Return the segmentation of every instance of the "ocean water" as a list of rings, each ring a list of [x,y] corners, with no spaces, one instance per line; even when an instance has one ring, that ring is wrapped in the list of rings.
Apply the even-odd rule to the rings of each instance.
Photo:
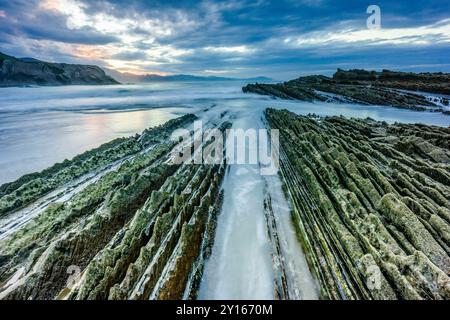
[[[24,174],[41,170],[55,163],[74,156],[84,151],[95,147],[114,138],[131,135],[185,113],[195,112],[212,105],[238,113],[251,111],[260,112],[267,107],[286,108],[301,114],[314,113],[321,115],[343,115],[349,117],[369,117],[390,122],[418,122],[446,126],[450,125],[450,117],[437,113],[426,113],[383,107],[372,106],[338,105],[277,100],[268,97],[242,93],[241,88],[244,84],[237,81],[221,82],[211,82],[171,83],[156,83],[141,85],[92,86],[43,87],[29,88],[0,88],[0,184],[14,180]]]
[[[268,107],[288,109],[299,114],[338,115],[349,117],[369,117],[390,122],[422,123],[443,126],[450,126],[450,117],[439,113],[412,111],[387,107],[340,104],[313,103],[279,100],[264,96],[242,93],[241,88],[244,84],[236,81],[224,82],[209,82],[175,83],[158,83],[139,85],[48,87],[34,88],[0,88],[0,184],[14,180],[24,174],[39,171],[53,164],[70,158],[84,151],[98,146],[114,138],[132,135],[186,113],[200,113],[203,120],[213,119],[226,110],[233,121],[234,128],[262,128],[261,116],[264,109]],[[200,299],[274,299],[274,278],[269,240],[266,232],[263,208],[263,200],[268,191],[272,197],[274,214],[279,224],[279,232],[292,297],[314,299],[318,297],[318,292],[291,224],[289,204],[284,197],[278,176],[262,177],[256,167],[250,165],[230,166],[224,182],[224,205],[218,219],[216,237],[211,256],[206,264],[200,290]]]

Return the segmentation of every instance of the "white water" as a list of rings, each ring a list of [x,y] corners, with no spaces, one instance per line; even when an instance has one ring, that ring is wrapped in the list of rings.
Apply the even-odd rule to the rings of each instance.
[[[157,83],[142,85],[93,86],[46,87],[36,88],[0,88],[0,184],[14,180],[24,174],[41,170],[55,163],[59,162],[118,137],[127,136],[140,132],[148,127],[160,124],[181,114],[197,111],[214,104],[220,108],[235,111],[251,108],[261,111],[267,107],[287,108],[300,114],[315,113],[322,115],[343,115],[349,117],[369,117],[390,122],[419,122],[444,126],[450,125],[450,117],[440,113],[418,112],[387,107],[327,104],[277,100],[264,96],[242,93],[241,88],[244,84],[236,81],[226,82],[207,82],[177,83]]]
[[[450,117],[437,113],[420,112],[376,106],[341,105],[275,100],[268,97],[242,93],[238,82],[197,82],[193,83],[172,83],[141,85],[93,87],[7,88],[0,89],[0,183],[14,180],[24,174],[39,170],[117,137],[133,134],[187,112],[195,113],[212,105],[216,106],[202,116],[205,120],[217,117],[221,112],[228,111],[235,128],[261,127],[261,112],[268,107],[285,108],[301,114],[315,113],[321,115],[343,115],[349,117],[368,117],[389,122],[417,122],[446,126],[450,125]],[[273,211],[276,219],[292,297],[311,299],[317,298],[317,291],[291,224],[289,206],[283,195],[278,177],[263,178],[257,167],[248,165],[232,165],[224,181],[225,196],[223,208],[218,220],[216,238],[211,257],[206,266],[200,292],[200,299],[274,299],[274,277],[263,208],[265,185],[272,198]]]
[[[291,218],[291,208],[282,191],[281,182],[279,177],[276,175],[265,177],[268,187],[268,191],[272,200],[272,207],[276,220],[284,262],[286,267],[286,275],[289,286],[289,296],[293,299],[305,299],[309,300],[318,299],[319,293],[317,284],[309,271],[305,256],[298,240]]]
[[[231,165],[225,177],[224,186],[225,196],[221,214],[218,219],[218,226],[214,245],[210,259],[206,266],[200,290],[200,299],[273,299],[274,287],[270,246],[267,235],[263,204],[264,194],[264,182],[257,165]],[[240,128],[244,129],[253,128],[261,128],[260,121],[248,115],[259,115],[255,112],[242,112],[233,124],[233,129]]]
[[[272,264],[263,211],[263,204],[261,200],[263,195],[263,185],[259,172],[259,168],[248,165],[244,166],[236,166],[232,165],[224,181],[225,197],[222,212],[218,220],[218,227],[215,242],[210,260],[207,264],[200,290],[200,299],[273,299],[273,281]]]

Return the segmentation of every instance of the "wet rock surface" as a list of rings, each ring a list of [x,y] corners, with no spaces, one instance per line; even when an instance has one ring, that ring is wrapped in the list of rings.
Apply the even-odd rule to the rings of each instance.
[[[0,299],[176,299],[196,297],[204,262],[209,254],[214,235],[215,218],[222,202],[221,181],[225,171],[225,164],[211,165],[171,164],[169,160],[176,143],[170,140],[170,135],[174,129],[189,125],[196,117],[192,115],[185,115],[131,138],[118,140],[40,173],[22,178],[14,183],[2,186],[2,197],[13,203],[25,194],[19,190],[31,190],[20,203],[32,202],[51,190],[47,184],[45,190],[29,187],[36,184],[35,180],[55,181],[51,188],[56,188],[83,173],[103,169],[104,163],[115,162],[115,166],[76,190],[70,197],[63,194],[57,195],[36,214],[16,229],[17,213],[32,214],[26,208],[16,213],[13,206],[5,207],[3,214],[6,218],[13,216],[12,222],[3,226],[6,231],[0,239]],[[72,174],[71,167],[80,170]]]
[[[450,168],[449,129],[422,125],[389,124],[368,119],[349,119],[338,117],[299,116],[289,112],[268,109],[265,114],[270,127],[280,129],[280,151],[281,173],[286,193],[292,204],[292,218],[311,270],[319,282],[322,299],[450,299],[450,293]]]
[[[4,184],[0,187],[0,217],[6,215],[14,210],[22,207],[37,199],[41,196],[69,182],[79,178],[93,171],[109,165],[119,160],[144,152],[155,143],[163,141],[169,138],[172,131],[181,126],[195,119],[195,115],[188,115],[169,121],[165,125],[143,131],[142,135],[137,135],[133,137],[116,139],[101,146],[77,156],[70,160],[66,160],[40,172],[25,175],[13,182]]]
[[[265,220],[268,250],[273,264],[273,299],[317,298],[317,286],[323,299],[450,299],[450,161],[449,128],[420,125],[395,124],[339,117],[298,116],[290,112],[268,109],[265,113],[265,126],[280,129],[280,157],[283,188],[290,205],[283,206],[281,183],[277,176],[279,192],[267,192],[275,184],[266,179],[262,201],[252,197],[247,200],[261,205],[261,214]],[[130,138],[118,139],[41,172],[25,176],[0,188],[0,299],[198,299],[205,265],[211,254],[216,233],[217,216],[221,210],[223,199],[222,181],[228,169],[226,164],[173,164],[170,159],[179,153],[169,135],[177,128],[190,128],[197,116],[185,115]],[[223,132],[230,128],[233,117],[225,112],[205,123],[206,128],[217,127]],[[302,250],[294,251],[287,241],[288,231],[299,249],[289,220],[290,215]],[[300,252],[303,262],[290,260],[288,253]],[[203,138],[203,146],[207,151],[214,140]],[[304,281],[305,269],[311,281]]]
[[[242,88],[243,92],[248,92],[271,96],[283,99],[314,101],[321,101],[337,103],[354,103],[370,105],[383,105],[422,111],[426,110],[448,112],[450,88],[450,75],[441,73],[426,73],[422,74],[398,72],[394,72],[386,70],[382,72],[359,70],[346,71],[338,69],[333,77],[319,76],[307,76],[279,84],[249,84]],[[435,94],[433,97],[428,94]]]

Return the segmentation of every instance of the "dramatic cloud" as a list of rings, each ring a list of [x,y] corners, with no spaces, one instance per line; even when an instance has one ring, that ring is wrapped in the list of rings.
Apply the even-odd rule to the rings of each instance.
[[[351,28],[337,31],[332,30],[313,32],[296,37],[289,37],[284,39],[284,42],[299,47],[325,45],[334,45],[338,46],[349,45],[385,45],[389,44],[398,45],[429,45],[446,43],[450,43],[450,19],[445,19],[434,24],[423,26],[406,28],[392,28],[369,30],[370,29],[356,30]]]
[[[358,0],[344,1],[291,0],[277,1],[262,0],[202,1],[169,1],[107,0],[99,1],[77,0],[0,0],[0,51],[17,56],[28,56],[54,61],[92,63],[123,72],[146,73],[176,73],[217,74],[242,77],[264,75],[285,79],[301,74],[314,72],[331,73],[336,67],[347,68],[358,67],[418,70],[449,71],[450,23],[450,4],[446,1],[411,2],[407,1],[378,1],[382,15],[382,29],[369,31],[366,26],[366,8],[371,3]]]

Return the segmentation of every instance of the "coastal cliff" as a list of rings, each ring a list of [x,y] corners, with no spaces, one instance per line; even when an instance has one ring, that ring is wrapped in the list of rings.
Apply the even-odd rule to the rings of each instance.
[[[58,63],[51,63],[29,58],[17,58],[4,54],[0,52],[0,86],[16,86],[37,85],[41,86],[50,85],[97,85],[118,84],[118,82],[104,72],[100,67],[91,65],[85,65]]]

